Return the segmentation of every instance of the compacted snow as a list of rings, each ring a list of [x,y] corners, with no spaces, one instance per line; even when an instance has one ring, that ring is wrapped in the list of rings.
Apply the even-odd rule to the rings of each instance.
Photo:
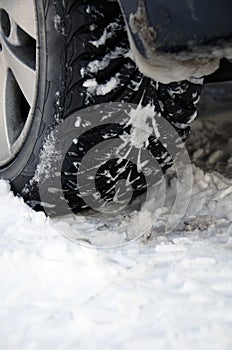
[[[8,183],[0,180],[0,349],[5,350],[45,350],[131,349],[226,350],[232,349],[232,189],[231,168],[232,160],[230,127],[206,120],[197,122],[189,146],[192,159],[198,164],[193,166],[194,181],[192,198],[186,216],[172,233],[163,233],[162,227],[167,220],[170,208],[164,209],[150,236],[116,249],[100,250],[76,244],[65,238],[57,229],[53,222],[42,214],[34,212],[11,193]],[[99,230],[99,222],[84,216],[79,219],[79,232]],[[173,180],[166,196],[172,196]],[[108,228],[117,235],[117,225]],[[60,223],[64,223],[64,217]]]

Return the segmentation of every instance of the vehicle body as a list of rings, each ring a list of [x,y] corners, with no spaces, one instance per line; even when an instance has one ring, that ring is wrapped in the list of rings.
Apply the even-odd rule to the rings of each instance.
[[[232,2],[228,0],[207,0],[203,1],[199,0],[184,0],[180,1],[170,0],[134,0],[128,1],[124,0],[120,0],[121,5],[127,22],[127,27],[131,37],[132,49],[139,65],[144,72],[149,74],[154,78],[158,77],[161,81],[166,82],[179,80],[183,80],[183,76],[188,79],[194,72],[196,78],[206,76],[205,82],[211,82],[232,80],[232,64],[228,61],[232,59],[232,23],[230,15],[232,11]],[[166,78],[167,69],[170,73]],[[216,71],[212,76],[208,76]],[[221,60],[220,67],[218,67]]]

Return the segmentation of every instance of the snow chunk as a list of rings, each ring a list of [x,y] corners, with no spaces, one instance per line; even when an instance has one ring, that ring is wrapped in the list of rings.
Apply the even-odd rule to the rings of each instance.
[[[105,95],[109,93],[118,86],[119,82],[119,77],[117,74],[116,76],[111,78],[107,83],[103,84],[98,84],[97,80],[95,79],[90,79],[86,80],[83,84],[83,87],[87,88],[87,93],[88,97],[95,95],[99,96],[101,95]]]

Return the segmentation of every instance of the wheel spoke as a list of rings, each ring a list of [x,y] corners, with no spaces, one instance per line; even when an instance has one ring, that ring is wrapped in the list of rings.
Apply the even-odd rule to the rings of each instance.
[[[7,66],[10,68],[14,75],[17,82],[29,105],[32,106],[34,99],[35,88],[36,78],[36,71],[29,65],[32,65],[30,56],[30,52],[27,52],[25,48],[16,48],[12,46],[5,40],[2,43],[3,48],[3,52]]]
[[[35,8],[34,1],[32,0],[1,0],[1,8],[3,8],[16,23],[28,34],[35,39],[36,39],[36,34],[37,22],[35,12]]]
[[[21,37],[20,36],[21,29],[20,28],[14,20],[13,18],[10,18],[10,35],[8,39],[8,40],[12,45],[19,46],[23,45],[24,43]]]
[[[9,138],[7,126],[6,113],[6,108],[5,104],[6,98],[6,90],[7,72],[6,68],[2,63],[0,60],[0,82],[1,80],[0,89],[0,142],[1,146],[0,151],[0,164],[6,159],[10,157],[11,151],[10,143]]]

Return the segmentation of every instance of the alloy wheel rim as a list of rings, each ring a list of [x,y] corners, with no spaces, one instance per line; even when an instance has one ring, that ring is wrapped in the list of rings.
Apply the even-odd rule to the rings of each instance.
[[[22,147],[28,135],[33,118],[35,101],[37,94],[38,72],[38,50],[36,4],[31,0],[1,0],[0,7],[0,167],[5,166],[14,159]]]

